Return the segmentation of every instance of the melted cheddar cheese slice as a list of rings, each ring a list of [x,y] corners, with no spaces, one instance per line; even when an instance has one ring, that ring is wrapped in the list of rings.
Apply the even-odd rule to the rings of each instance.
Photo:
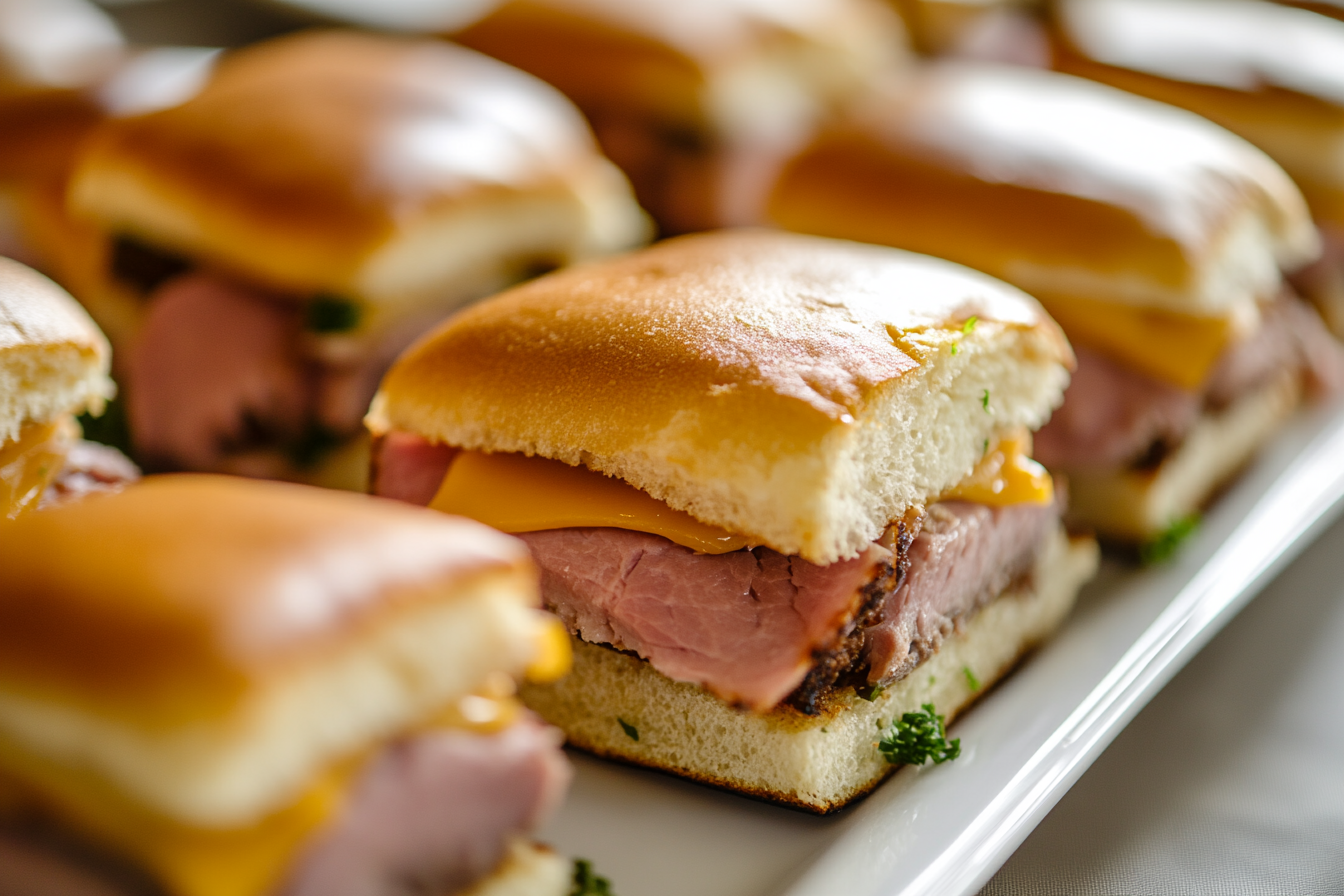
[[[751,539],[699,521],[621,480],[591,470],[540,457],[506,453],[491,454],[466,450],[457,454],[429,507],[447,513],[469,517],[505,532],[520,533],[562,528],[595,527],[621,528],[655,534],[702,553],[721,554],[752,546]],[[999,506],[1018,503],[1049,503],[1054,498],[1053,481],[1045,469],[1028,456],[1030,439],[1024,432],[999,441],[966,479],[941,497]]]
[[[709,554],[727,553],[751,545],[748,538],[702,522],[683,511],[676,510],[622,480],[546,458],[517,454],[462,451],[455,457],[430,507],[441,512],[470,517],[509,534],[564,528],[587,527],[621,528],[661,535],[678,544]]]
[[[1148,376],[1187,390],[1197,390],[1205,381],[1229,344],[1237,337],[1238,327],[1232,317],[1199,317],[1140,307],[1073,298],[1064,299],[1045,296],[1041,302],[1074,342],[1090,346]]]
[[[939,500],[958,500],[993,506],[1004,506],[1018,504],[1048,504],[1054,500],[1054,487],[1052,478],[1045,468],[1029,457],[1029,438],[1024,432],[1003,439],[993,448],[987,451],[971,474],[941,496]]]
[[[36,505],[49,484],[53,481],[63,467],[71,438],[73,425],[69,420],[51,424],[27,424],[17,438],[0,446],[0,517],[13,518],[25,510]]]

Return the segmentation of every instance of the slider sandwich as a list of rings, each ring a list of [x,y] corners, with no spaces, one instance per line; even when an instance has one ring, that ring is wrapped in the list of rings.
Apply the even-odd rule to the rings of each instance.
[[[1324,251],[1319,261],[1294,275],[1294,285],[1316,305],[1335,334],[1344,337],[1344,143],[1344,23],[1305,10],[1257,0],[1061,0],[1055,4],[1052,27],[1057,68],[1199,113],[1251,141],[1282,165],[1301,187],[1321,232]],[[1335,17],[1344,17],[1344,4],[1315,3],[1319,11],[1333,6]]]
[[[112,449],[82,441],[75,415],[85,412],[100,414],[115,388],[108,376],[110,354],[106,340],[81,307],[50,280],[13,260],[0,258],[0,519],[9,519],[36,507],[78,497],[89,492],[115,488],[138,477],[138,472],[124,456]]]
[[[397,896],[409,893],[562,896],[570,889],[568,863],[530,840],[530,833],[562,797],[571,774],[556,731],[543,725],[511,696],[525,668],[545,678],[565,671],[569,651],[559,624],[538,610],[536,571],[521,543],[477,524],[362,496],[219,476],[182,474],[150,477],[126,489],[0,523],[0,801],[5,819],[0,859],[47,855],[24,864],[121,884],[116,892],[198,896]]]
[[[1298,404],[1302,388],[1333,389],[1344,385],[1344,357],[1315,312],[1287,289],[1282,274],[1314,259],[1319,244],[1301,194],[1281,169],[1252,145],[1190,113],[1054,72],[945,63],[878,90],[851,119],[824,130],[780,169],[761,217],[791,230],[884,244],[944,257],[1002,278],[1036,296],[1064,329],[1077,352],[1078,365],[1063,406],[1035,438],[1036,459],[1068,475],[1073,520],[1111,538],[1142,543],[1190,516],[1272,435]]]
[[[67,276],[117,349],[133,448],[147,465],[359,486],[368,461],[360,446],[361,420],[383,370],[408,342],[452,309],[544,269],[638,243],[647,227],[622,175],[598,153],[579,113],[559,93],[529,76],[458,46],[339,32],[316,32],[282,38],[225,55],[197,94],[168,109],[110,119],[91,136],[71,180],[71,212],[97,225],[101,239]]]
[[[121,34],[109,16],[87,0],[0,0],[0,254],[51,272],[53,246],[57,241],[52,214],[59,212],[65,180],[81,140],[103,115],[95,91],[122,59],[125,49]]]
[[[453,39],[526,70],[560,89],[585,112],[606,154],[629,175],[641,204],[650,211],[665,235],[708,229],[734,221],[737,192],[752,191],[761,160],[784,150],[816,120],[829,114],[871,79],[903,62],[905,39],[899,19],[881,0],[803,0],[786,4],[744,0],[502,0],[471,25],[452,34]]]
[[[878,747],[885,728],[908,712],[953,716],[1060,623],[1095,564],[1095,544],[1066,538],[1059,521],[1063,496],[1030,456],[1031,435],[1061,399],[1073,357],[1060,331],[1031,298],[999,282],[942,261],[883,248],[777,233],[744,231],[682,237],[621,258],[554,274],[495,297],[451,319],[403,355],[384,380],[368,420],[376,436],[374,489],[381,494],[472,517],[523,538],[541,568],[544,600],[571,631],[576,666],[563,683],[526,689],[524,699],[584,750],[816,812],[832,811],[875,787],[894,767]]]

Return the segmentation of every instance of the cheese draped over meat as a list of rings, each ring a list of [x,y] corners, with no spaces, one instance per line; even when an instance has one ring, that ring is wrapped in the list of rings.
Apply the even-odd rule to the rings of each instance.
[[[522,533],[565,528],[596,527],[620,528],[660,535],[677,544],[705,554],[721,554],[753,546],[747,537],[700,521],[621,480],[581,467],[571,466],[552,459],[518,454],[462,451],[456,455],[429,507],[443,512],[472,518],[505,532]],[[1046,470],[1029,457],[1030,439],[1023,433],[1002,439],[992,449],[987,445],[983,458],[969,476],[942,497],[996,506],[1020,503],[1048,503],[1053,500],[1053,483]]]

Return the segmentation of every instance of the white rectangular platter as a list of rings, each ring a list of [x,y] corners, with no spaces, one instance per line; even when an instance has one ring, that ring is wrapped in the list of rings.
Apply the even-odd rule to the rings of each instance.
[[[542,836],[563,852],[591,860],[619,896],[921,896],[975,894],[1136,713],[1192,656],[1344,507],[1344,405],[1337,404],[1303,414],[1281,432],[1255,464],[1212,507],[1200,529],[1171,564],[1142,570],[1107,562],[1060,633],[952,727],[962,742],[962,758],[946,765],[903,770],[857,807],[821,819],[743,799],[656,774],[574,755],[578,772],[572,796]]]

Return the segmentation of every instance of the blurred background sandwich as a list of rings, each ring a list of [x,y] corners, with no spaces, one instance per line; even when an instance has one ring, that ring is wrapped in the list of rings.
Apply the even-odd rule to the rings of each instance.
[[[383,369],[409,341],[452,309],[540,271],[635,244],[644,238],[647,225],[621,174],[598,153],[582,117],[559,93],[523,73],[455,45],[340,32],[315,32],[277,39],[223,56],[198,94],[168,109],[110,118],[95,131],[81,152],[67,198],[73,215],[96,226],[99,238],[61,274],[116,345],[131,442],[137,457],[152,468],[211,470],[359,488],[367,462],[359,436],[361,419]]]
[[[562,90],[587,116],[605,153],[629,175],[641,204],[652,213],[664,235],[714,228],[733,221],[733,190],[749,188],[762,160],[781,151],[815,122],[841,107],[868,81],[902,64],[906,43],[898,16],[879,0],[803,0],[786,4],[745,0],[506,0],[486,5],[474,23],[453,32],[451,38],[530,72]]]
[[[13,260],[0,258],[0,519],[13,518],[30,509],[105,488],[114,488],[139,476],[135,466],[115,449],[82,441],[76,414],[100,414],[116,390],[108,375],[111,354],[104,336],[74,300],[48,279]]]
[[[1061,69],[1194,111],[1241,135],[1273,157],[1298,182],[1320,227],[1324,251],[1319,263],[1299,273],[1294,282],[1318,307],[1335,334],[1344,335],[1344,144],[1344,23],[1319,14],[1327,11],[1344,18],[1344,4],[1302,3],[1316,12],[1258,0],[1059,0],[1053,6],[1054,64]]]
[[[575,672],[559,685],[528,689],[524,699],[583,749],[817,812],[831,811],[872,789],[900,762],[924,762],[924,756],[879,751],[875,739],[911,711],[940,726],[1058,626],[1096,563],[1092,541],[1068,541],[1059,523],[1064,498],[1031,455],[1031,435],[1061,399],[1073,357],[1060,331],[1033,300],[1010,287],[947,262],[884,248],[764,231],[731,231],[677,238],[619,259],[558,272],[495,297],[453,318],[398,360],[381,387],[368,421],[375,435],[375,492],[481,520],[524,539],[542,569],[544,600],[569,628],[576,652]]]
[[[557,732],[541,724],[513,698],[515,682],[527,670],[545,678],[564,673],[569,647],[554,620],[539,611],[535,568],[522,544],[478,524],[363,496],[223,477],[182,474],[151,477],[116,494],[97,495],[0,524],[0,880],[6,893],[61,894],[57,881],[82,880],[85,892],[195,896],[361,896],[408,893],[561,896],[569,891],[570,864],[530,840],[530,833],[564,795],[570,775]]]
[[[1036,439],[1037,459],[1069,475],[1072,519],[1109,537],[1145,542],[1188,517],[1273,434],[1297,405],[1303,387],[1326,391],[1344,387],[1344,356],[1315,313],[1286,287],[1284,274],[1315,261],[1320,245],[1301,193],[1280,167],[1242,139],[1188,112],[1055,72],[944,62],[880,89],[847,121],[829,126],[782,166],[762,210],[762,219],[792,230],[890,245],[948,258],[1005,279],[1038,297],[1068,334],[1080,360],[1064,404]]]

